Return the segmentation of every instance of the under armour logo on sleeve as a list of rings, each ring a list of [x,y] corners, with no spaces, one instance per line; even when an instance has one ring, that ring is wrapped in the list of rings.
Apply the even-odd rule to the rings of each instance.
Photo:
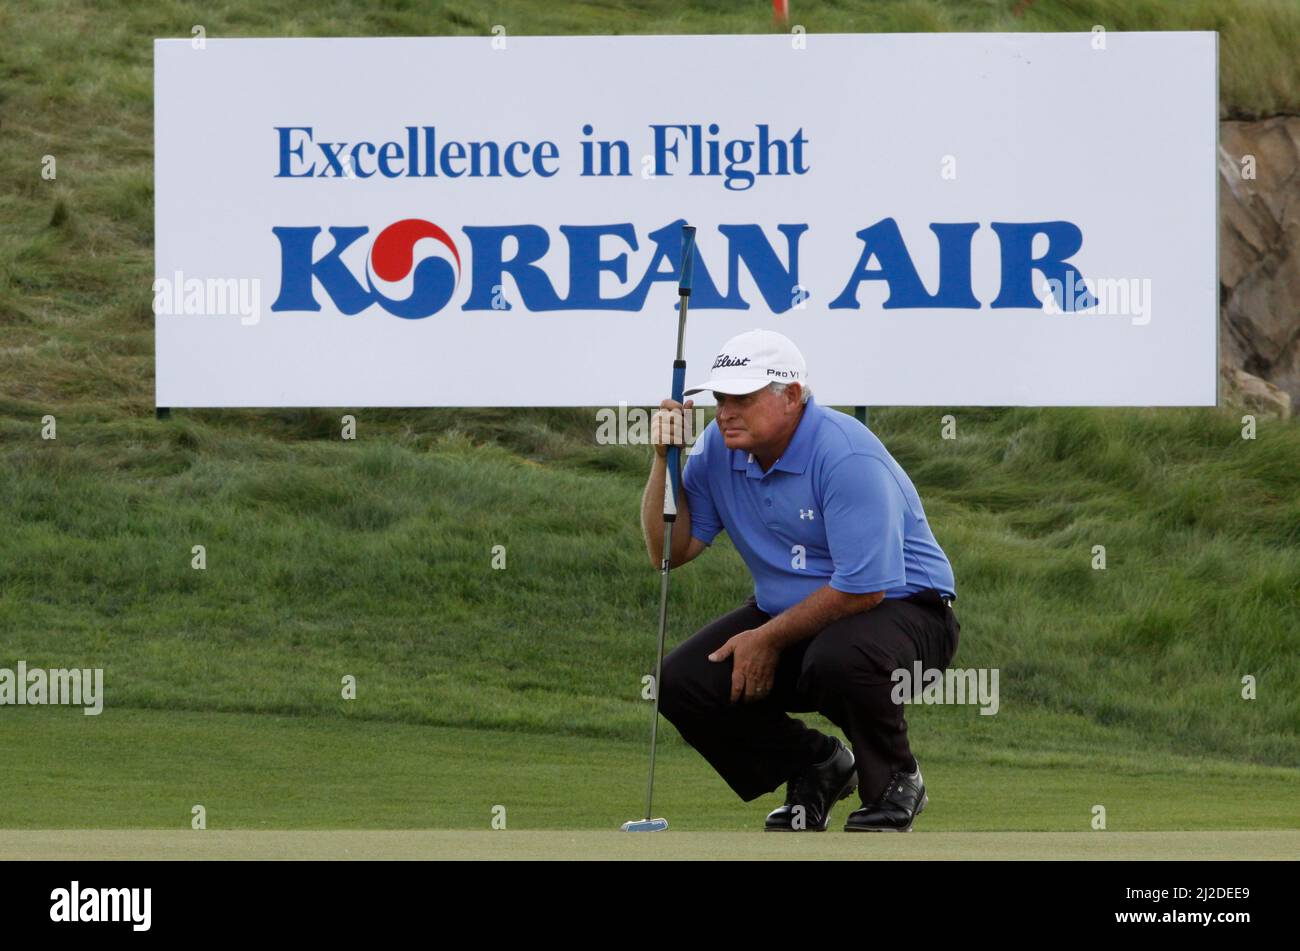
[[[815,517],[814,510],[810,509],[806,510],[800,508],[800,519],[814,520]]]

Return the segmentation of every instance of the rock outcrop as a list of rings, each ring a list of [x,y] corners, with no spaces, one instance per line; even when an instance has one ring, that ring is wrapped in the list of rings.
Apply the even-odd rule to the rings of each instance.
[[[1220,321],[1221,401],[1289,416],[1293,402],[1300,401],[1300,117],[1281,116],[1259,121],[1223,121],[1220,127]]]

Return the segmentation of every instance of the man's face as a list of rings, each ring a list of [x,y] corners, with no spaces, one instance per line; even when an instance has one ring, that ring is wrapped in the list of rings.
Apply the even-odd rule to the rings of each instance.
[[[791,385],[782,394],[765,387],[748,395],[736,396],[713,391],[713,395],[717,404],[716,421],[727,448],[761,453],[783,445],[795,428],[801,407],[799,386]]]

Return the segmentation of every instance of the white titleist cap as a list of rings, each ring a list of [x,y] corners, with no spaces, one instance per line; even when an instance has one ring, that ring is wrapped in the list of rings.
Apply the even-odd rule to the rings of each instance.
[[[772,383],[807,383],[804,357],[794,344],[782,334],[770,330],[756,329],[738,335],[725,342],[712,365],[711,377],[706,381],[687,388],[684,396],[704,391],[714,391],[732,395],[742,395],[754,392]]]

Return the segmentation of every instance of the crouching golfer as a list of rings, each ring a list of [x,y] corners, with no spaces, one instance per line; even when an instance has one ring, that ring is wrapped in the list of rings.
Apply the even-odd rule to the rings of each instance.
[[[895,669],[947,668],[957,648],[960,627],[950,606],[956,595],[953,570],[932,532],[914,485],[877,437],[854,418],[816,404],[809,389],[804,358],[790,340],[774,331],[753,330],[726,341],[707,380],[684,393],[713,392],[717,418],[702,431],[684,465],[670,568],[695,559],[724,528],[753,576],[754,592],[745,603],[699,630],[664,658],[659,709],[746,803],[787,784],[785,804],[765,817],[767,831],[826,830],[834,804],[858,789],[863,805],[847,817],[846,831],[907,831],[928,801],[920,770],[910,751],[903,707],[892,700]],[[642,503],[642,525],[652,565],[660,566],[663,548],[662,512],[667,443],[683,445],[682,405],[664,399],[651,424],[657,453]],[[845,732],[853,750],[786,714],[816,710]]]

